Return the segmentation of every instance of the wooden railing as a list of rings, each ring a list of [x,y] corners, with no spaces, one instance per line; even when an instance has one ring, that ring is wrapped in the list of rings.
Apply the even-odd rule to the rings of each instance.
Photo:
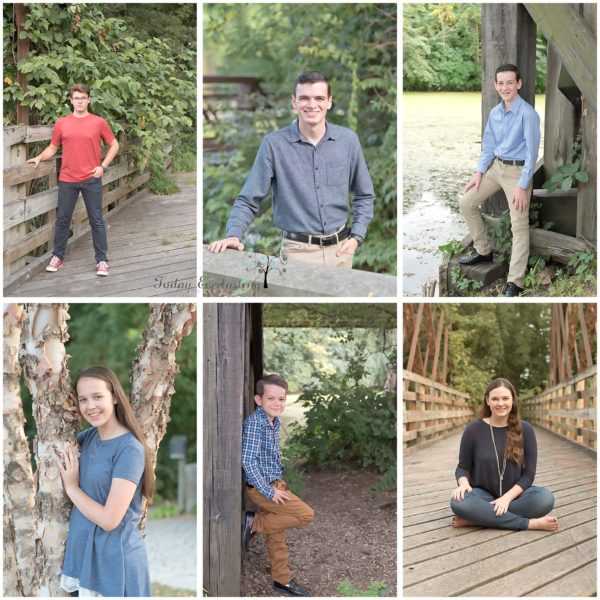
[[[597,450],[596,416],[597,380],[597,365],[531,398],[521,401],[521,416],[530,423],[549,430],[590,449]]]
[[[4,216],[3,222],[4,236],[4,277],[5,289],[12,286],[22,278],[22,272],[30,262],[45,262],[48,257],[44,253],[52,250],[56,215],[59,166],[60,155],[41,163],[35,168],[33,164],[26,164],[28,157],[28,144],[51,140],[52,126],[42,125],[38,126],[18,126],[4,127],[3,135],[4,147],[3,194]],[[103,212],[106,217],[137,193],[150,176],[149,171],[142,175],[132,159],[130,150],[133,143],[120,134],[119,140],[120,146],[119,153],[103,178]],[[75,208],[72,227],[74,234],[69,243],[89,229],[86,211],[81,196]],[[32,182],[47,177],[49,189],[30,195]],[[171,162],[168,158],[165,167]]]
[[[441,437],[459,427],[463,427],[475,417],[474,409],[468,403],[469,395],[404,369],[403,376],[403,443],[405,450],[433,439]]]
[[[217,254],[209,252],[204,244],[203,251],[203,274],[200,284],[204,296],[294,296],[369,297],[395,297],[397,293],[397,280],[395,276],[358,270],[288,261],[284,266],[279,257],[258,253],[230,250]]]

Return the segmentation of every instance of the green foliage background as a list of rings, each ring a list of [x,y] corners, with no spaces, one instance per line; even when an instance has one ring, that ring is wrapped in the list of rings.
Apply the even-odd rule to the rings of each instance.
[[[373,469],[382,474],[383,489],[395,486],[397,425],[396,394],[385,390],[388,374],[397,372],[396,307],[391,305],[372,315],[370,305],[352,305],[349,312],[344,304],[294,305],[265,306],[264,328],[264,373],[278,373],[288,380],[291,393],[301,392],[298,401],[304,407],[304,424],[292,423],[289,428],[290,434],[285,443],[284,457],[287,464],[292,464],[300,457],[314,467],[345,468],[354,465]],[[314,321],[311,327],[297,327],[310,318]]]
[[[101,363],[111,368],[117,375],[127,394],[131,391],[130,375],[132,363],[137,354],[137,347],[141,342],[141,334],[147,323],[149,312],[148,304],[122,304],[108,303],[102,304],[72,303],[69,307],[70,318],[68,328],[70,338],[65,347],[69,355],[68,366],[73,382],[81,370],[93,364]],[[196,379],[196,334],[195,329],[182,343],[176,357],[180,370],[175,379],[174,387],[176,391],[172,398],[169,426],[159,448],[156,473],[157,481],[157,494],[164,498],[177,499],[177,465],[168,455],[169,438],[173,435],[186,435],[188,440],[187,451],[187,462],[197,462],[196,418],[197,410]],[[27,420],[26,432],[30,440],[35,434],[35,425],[31,411],[31,397],[26,387],[22,385],[23,404]]]
[[[403,83],[405,91],[479,91],[481,87],[481,4],[469,3],[436,4],[428,3],[410,3],[403,5]],[[536,93],[545,92],[547,43],[541,34],[538,34],[536,53]]]
[[[16,63],[16,36],[13,4],[3,4],[4,84],[4,125],[16,124],[16,101],[30,107],[30,124],[52,124],[60,117],[73,112],[68,97],[69,87],[76,83],[87,83],[91,89],[90,111],[105,118],[115,134],[124,130],[128,138],[140,140],[132,149],[141,171],[148,167],[154,172],[162,172],[168,142],[174,145],[174,155],[180,155],[184,146],[188,152],[195,152],[196,107],[196,45],[195,30],[196,8],[194,4],[146,5],[142,14],[133,4],[124,10],[121,5],[75,3],[71,4],[27,4],[27,15],[23,37],[29,39],[30,49],[28,57]],[[23,93],[17,82],[17,72],[27,75],[28,89]]]
[[[373,271],[396,273],[396,223],[397,193],[396,170],[396,50],[397,5],[391,4],[209,4],[204,6],[204,59],[210,73],[258,77],[267,96],[250,98],[253,111],[225,111],[226,118],[205,123],[203,135],[221,144],[225,149],[219,154],[205,153],[203,200],[204,204],[204,242],[209,242],[223,237],[230,210],[250,170],[261,139],[265,134],[289,124],[294,118],[290,100],[296,76],[303,71],[320,70],[330,78],[334,106],[327,116],[330,121],[354,129],[359,135],[376,193],[375,216],[369,227],[367,242],[357,249],[354,266]],[[273,226],[268,198],[259,215],[244,237],[247,245],[278,249],[280,234]]]
[[[470,394],[473,405],[479,406],[482,402],[485,389],[490,381],[497,377],[504,377],[512,382],[521,397],[535,394],[547,387],[549,374],[551,313],[549,304],[462,303],[454,304],[434,305],[434,310],[439,311],[442,307],[452,327],[449,340],[448,386]],[[410,344],[404,344],[404,365],[407,361]]]

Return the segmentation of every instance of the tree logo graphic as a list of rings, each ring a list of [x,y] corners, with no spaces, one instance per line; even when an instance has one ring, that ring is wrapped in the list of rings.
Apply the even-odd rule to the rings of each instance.
[[[263,288],[268,288],[268,277],[270,273],[280,276],[287,272],[287,255],[282,253],[281,256],[272,256],[269,248],[263,250],[258,248],[256,251],[246,253],[247,262],[246,271],[253,271],[264,274],[263,283]]]

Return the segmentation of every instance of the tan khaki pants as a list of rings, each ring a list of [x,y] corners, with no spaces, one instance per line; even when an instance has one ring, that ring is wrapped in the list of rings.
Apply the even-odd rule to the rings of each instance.
[[[292,497],[283,504],[278,504],[265,498],[254,488],[246,488],[248,496],[260,509],[255,516],[252,531],[256,533],[263,533],[266,537],[266,543],[270,561],[273,580],[286,585],[290,582],[293,576],[288,563],[288,552],[285,540],[286,529],[303,527],[310,524],[314,519],[314,512],[312,508],[288,490],[284,481],[277,481],[270,484],[273,488],[285,491]]]
[[[493,251],[480,212],[483,202],[497,191],[503,190],[506,196],[510,211],[512,234],[512,247],[509,271],[507,281],[515,283],[518,287],[523,287],[529,252],[529,210],[522,213],[517,210],[512,202],[512,198],[521,174],[522,167],[518,166],[507,165],[495,160],[489,170],[484,174],[478,191],[473,187],[469,189],[459,202],[460,210],[466,221],[469,230],[473,238],[475,250],[480,254],[485,255]],[[527,193],[529,199],[531,198],[532,184],[530,183]]]
[[[281,257],[287,256],[287,261],[298,261],[313,264],[347,268],[351,270],[352,264],[353,254],[349,253],[345,253],[338,257],[336,253],[341,247],[345,240],[335,245],[321,247],[317,245],[294,241],[283,238],[280,254]]]

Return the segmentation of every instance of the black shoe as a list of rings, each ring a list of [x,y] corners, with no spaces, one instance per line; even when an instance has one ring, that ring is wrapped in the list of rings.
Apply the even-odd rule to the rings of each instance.
[[[480,255],[477,251],[473,250],[473,251],[470,255],[459,258],[458,262],[462,265],[469,266],[475,265],[480,263],[491,262],[493,261],[493,254],[491,253],[484,255]]]
[[[255,513],[250,511],[248,511],[243,514],[242,518],[241,539],[242,551],[245,555],[248,551],[250,539],[255,535],[251,532],[254,519]]]
[[[521,295],[524,290],[512,282],[507,282],[503,290],[503,294],[508,297],[516,297]]]
[[[285,585],[275,581],[273,583],[273,588],[278,591],[287,593],[288,595],[297,596],[310,596],[310,590],[304,586],[300,585],[292,578],[289,583]]]

